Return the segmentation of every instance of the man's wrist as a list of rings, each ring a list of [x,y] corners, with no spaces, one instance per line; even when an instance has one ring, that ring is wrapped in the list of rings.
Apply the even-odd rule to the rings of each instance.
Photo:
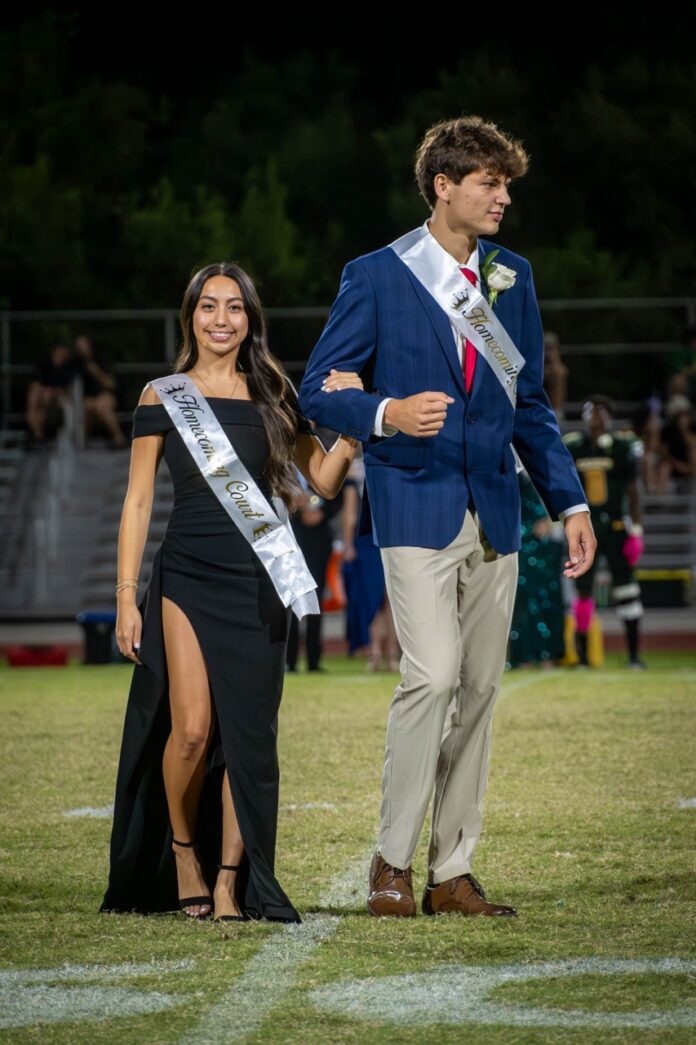
[[[397,431],[399,430],[398,417],[398,412],[400,400],[393,398],[387,400],[383,416],[383,428],[385,429],[389,427]]]
[[[590,510],[588,505],[584,503],[580,504],[574,505],[565,510],[558,513],[558,517],[561,522],[565,523],[569,516],[582,512],[586,512],[589,514]]]
[[[393,401],[392,397],[386,397],[380,402],[377,409],[372,430],[372,434],[378,437],[389,437],[395,435],[398,430],[398,428],[385,422],[385,416],[386,410]]]

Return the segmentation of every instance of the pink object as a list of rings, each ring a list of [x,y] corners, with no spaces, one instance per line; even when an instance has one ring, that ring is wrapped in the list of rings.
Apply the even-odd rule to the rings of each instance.
[[[642,555],[644,550],[644,541],[642,537],[635,535],[631,535],[626,538],[622,548],[622,554],[630,567],[634,567]]]
[[[472,386],[477,354],[473,344],[468,338],[465,340],[464,371],[465,387],[468,394]],[[472,285],[477,286],[477,277],[474,271],[466,267],[460,269]]]
[[[588,633],[595,608],[595,600],[590,597],[579,597],[572,603],[572,610],[575,618],[576,626],[577,633]]]

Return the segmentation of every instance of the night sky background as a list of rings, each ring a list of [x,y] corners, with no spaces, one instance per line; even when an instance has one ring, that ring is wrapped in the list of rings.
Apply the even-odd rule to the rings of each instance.
[[[0,307],[17,309],[177,307],[191,271],[210,260],[235,259],[255,277],[266,307],[331,304],[346,261],[383,245],[423,221],[427,211],[413,181],[413,155],[419,139],[431,122],[462,113],[479,113],[522,140],[531,155],[530,172],[516,184],[498,239],[531,261],[540,298],[674,296],[694,294],[696,154],[696,74],[693,58],[693,19],[663,30],[654,11],[631,19],[596,11],[558,31],[541,10],[444,12],[390,24],[345,7],[287,15],[281,23],[268,12],[244,16],[235,8],[205,7],[163,11],[26,4],[1,19]],[[603,316],[601,332],[578,316],[561,333],[565,340],[680,339],[683,313]],[[118,349],[125,358],[144,349],[130,333]],[[297,330],[284,349],[294,355],[308,333]]]

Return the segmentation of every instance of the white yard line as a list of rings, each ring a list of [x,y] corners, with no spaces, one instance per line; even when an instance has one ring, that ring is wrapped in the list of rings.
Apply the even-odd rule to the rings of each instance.
[[[444,965],[426,972],[339,982],[312,991],[309,996],[314,1005],[324,1011],[368,1022],[412,1027],[431,1024],[512,1026],[525,1028],[546,1027],[639,1028],[649,1030],[667,1027],[696,1027],[696,1006],[678,1005],[672,1009],[611,1012],[555,1009],[507,1002],[504,994],[491,997],[493,991],[510,983],[594,974],[606,976],[672,974],[692,977],[696,971],[696,961],[671,958],[633,960],[586,958],[526,964],[491,966]]]
[[[320,907],[334,911],[346,913],[354,913],[357,907],[363,910],[368,887],[369,869],[374,850],[374,846],[366,853],[355,858],[338,874],[333,878],[320,898]]]
[[[101,1020],[153,1013],[180,1006],[186,1002],[188,996],[178,991],[174,994],[108,985],[112,979],[132,978],[192,969],[193,960],[186,960],[100,966],[66,964],[52,969],[30,969],[0,970],[0,991],[3,997],[3,1005],[0,1014],[0,1028],[18,1028],[38,1024]]]
[[[309,802],[297,803],[293,802],[280,806],[280,811],[317,810],[326,810],[337,811],[339,807],[336,804],[324,801],[319,802]]]
[[[593,687],[599,683],[617,683],[630,684],[641,682],[653,685],[657,682],[696,682],[696,673],[687,671],[665,671],[646,669],[645,671],[589,669],[576,672],[573,668],[551,668],[553,669],[508,672],[503,677],[500,694],[502,696],[533,685],[540,685],[548,681],[572,681],[579,684],[589,684]]]
[[[114,809],[114,804],[110,804],[100,807],[94,807],[88,806],[71,809],[62,813],[63,817],[76,818],[85,818],[108,819],[112,818]]]
[[[538,686],[545,682],[558,679],[563,673],[560,669],[553,668],[540,671],[507,673],[503,676],[499,696],[501,698],[523,689],[533,686]]]
[[[284,996],[292,987],[300,967],[307,961],[320,943],[333,935],[338,928],[339,918],[334,915],[315,914],[306,916],[301,925],[285,924],[265,942],[220,1002],[207,1011],[196,1027],[179,1041],[179,1045],[215,1045],[219,1042],[238,1042],[257,1029],[280,1004]],[[320,907],[335,910],[354,910],[359,897],[366,892],[371,851],[354,860],[333,879],[320,899]]]

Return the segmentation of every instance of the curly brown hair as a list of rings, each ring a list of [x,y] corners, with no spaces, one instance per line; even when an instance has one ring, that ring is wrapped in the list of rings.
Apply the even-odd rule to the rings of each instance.
[[[293,452],[298,429],[297,418],[299,411],[296,394],[279,361],[273,356],[268,347],[266,322],[260,299],[252,279],[239,265],[231,262],[220,262],[207,265],[193,274],[185,291],[180,313],[180,320],[183,342],[175,362],[173,373],[185,372],[194,368],[198,359],[198,348],[193,327],[193,315],[206,281],[213,276],[222,275],[234,280],[240,288],[249,326],[248,333],[239,350],[238,368],[247,374],[247,386],[251,400],[259,407],[269,441],[270,451],[264,473],[273,492],[289,507],[298,489],[293,463]]]
[[[457,184],[468,174],[477,170],[514,179],[522,176],[528,171],[529,157],[521,142],[502,131],[495,124],[477,116],[463,116],[455,119],[441,121],[431,126],[426,132],[416,151],[415,176],[420,192],[432,209],[438,199],[433,186],[434,177],[440,172]]]

